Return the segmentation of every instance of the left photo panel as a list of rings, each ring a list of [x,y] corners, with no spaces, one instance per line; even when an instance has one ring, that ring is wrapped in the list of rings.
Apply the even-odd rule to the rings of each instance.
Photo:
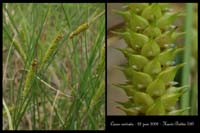
[[[3,3],[3,27],[2,32],[3,38],[3,48],[2,55],[3,73],[2,77],[3,85],[3,105],[2,110],[3,126],[3,130],[105,130],[105,97],[105,44],[105,3],[46,3]]]

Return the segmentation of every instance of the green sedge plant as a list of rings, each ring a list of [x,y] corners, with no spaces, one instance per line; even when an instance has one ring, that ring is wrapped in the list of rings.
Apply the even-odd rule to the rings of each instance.
[[[68,3],[64,4],[52,3],[45,3],[41,4],[35,3],[3,3],[3,64],[4,68],[3,73],[3,123],[3,130],[80,130],[103,130],[105,127],[105,93],[104,89],[105,75],[105,46],[105,8],[104,4],[98,3],[90,4],[92,3]],[[84,23],[87,23],[86,28]]]
[[[174,23],[179,17],[185,15],[181,12],[176,12],[171,10],[169,4],[151,3],[131,3],[126,5],[125,10],[114,10],[113,12],[123,17],[126,25],[122,28],[112,32],[124,39],[127,44],[127,48],[116,48],[123,53],[127,60],[127,64],[117,67],[117,68],[123,72],[127,80],[126,83],[120,84],[113,84],[116,86],[124,90],[129,100],[125,102],[117,101],[118,105],[117,108],[123,111],[127,115],[181,115],[184,111],[189,109],[189,107],[185,108],[180,108],[178,104],[177,104],[180,98],[187,89],[188,86],[177,86],[177,82],[174,79],[178,70],[183,67],[185,63],[181,63],[177,64],[175,60],[177,54],[181,53],[185,49],[180,47],[176,43],[176,39],[185,33],[183,32],[179,32],[177,27]]]

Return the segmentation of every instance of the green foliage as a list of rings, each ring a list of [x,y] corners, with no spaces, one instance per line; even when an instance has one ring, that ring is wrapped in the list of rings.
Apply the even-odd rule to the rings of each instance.
[[[105,16],[105,8],[104,4],[98,3],[68,3],[64,4],[54,3],[3,3],[3,44],[4,52],[3,63],[5,67],[3,77],[3,97],[8,108],[3,111],[8,114],[3,116],[3,129],[26,130],[103,130],[105,127],[105,93],[104,89],[105,75]],[[79,27],[83,24],[89,22],[89,27]]]

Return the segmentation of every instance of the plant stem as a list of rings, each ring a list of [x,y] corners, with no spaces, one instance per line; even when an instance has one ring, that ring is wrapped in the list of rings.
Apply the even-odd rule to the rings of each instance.
[[[3,98],[3,105],[6,111],[8,117],[9,125],[9,130],[13,130],[12,120],[11,117],[10,112]]]
[[[183,68],[183,72],[182,85],[186,85],[191,83],[189,83],[190,73],[190,65],[189,61],[190,63],[191,52],[192,38],[191,33],[192,35],[192,20],[191,22],[193,15],[193,7],[192,3],[188,3],[187,5],[186,3],[186,20],[185,29],[186,33],[185,38],[185,47],[184,58],[184,62],[188,62]],[[189,99],[190,93],[189,91],[184,94],[183,95],[181,99],[181,108],[185,108],[189,107]],[[184,115],[189,115],[189,110],[188,110],[186,111],[185,111]]]

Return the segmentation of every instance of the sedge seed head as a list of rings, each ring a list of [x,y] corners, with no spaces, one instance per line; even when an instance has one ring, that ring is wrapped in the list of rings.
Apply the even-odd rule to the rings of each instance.
[[[24,86],[23,95],[24,98],[27,94],[31,86],[31,82],[34,77],[35,71],[36,73],[37,59],[34,59],[31,64],[29,68],[29,70],[27,74]]]
[[[45,65],[46,63],[51,57],[54,53],[55,52],[60,40],[63,38],[62,34],[58,34],[55,38],[52,43],[47,50],[42,60],[41,66]]]
[[[20,44],[16,41],[14,39],[13,44],[17,51],[19,53],[23,60],[24,62],[26,59],[26,55]]]
[[[174,65],[177,63],[173,61],[175,57],[180,50],[174,44],[175,39],[183,33],[174,32],[177,28],[173,24],[174,20],[178,18],[180,13],[170,13],[168,9],[164,11],[165,6],[155,3],[143,5],[140,3],[137,4],[136,3],[132,4],[128,5],[129,10],[121,11],[116,11],[116,13],[123,16],[126,24],[125,28],[125,32],[115,32],[124,39],[127,44],[127,47],[132,50],[119,49],[125,56],[127,63],[120,68],[123,72],[128,82],[125,83],[126,86],[132,86],[129,88],[122,86],[117,86],[123,89],[126,93],[126,95],[130,98],[127,102],[132,103],[127,106],[120,105],[120,108],[128,115],[168,115],[170,111],[176,110],[176,104],[178,99],[183,93],[177,94],[175,93],[176,91],[169,95],[166,94],[169,87],[176,85],[173,81],[179,68],[183,67],[184,64]],[[137,114],[130,113],[130,109],[137,110]]]
[[[89,25],[89,23],[87,22],[82,24],[72,32],[71,33],[69,36],[70,40],[71,39],[75,36],[84,31],[88,29]]]

